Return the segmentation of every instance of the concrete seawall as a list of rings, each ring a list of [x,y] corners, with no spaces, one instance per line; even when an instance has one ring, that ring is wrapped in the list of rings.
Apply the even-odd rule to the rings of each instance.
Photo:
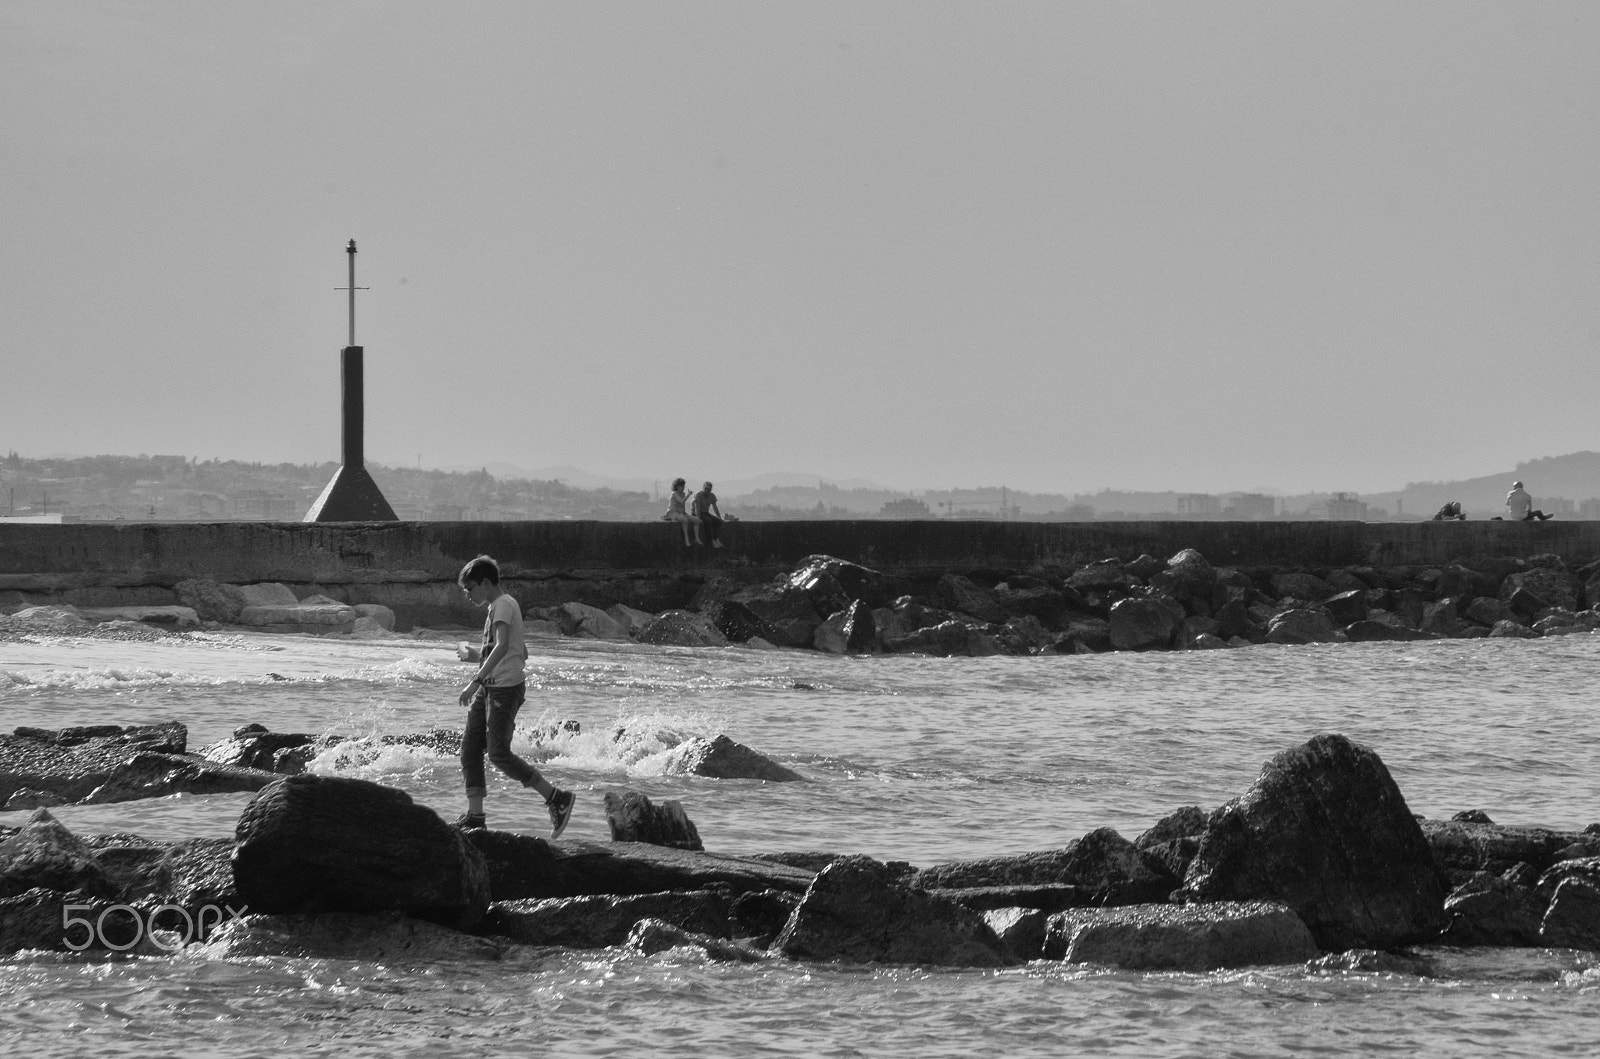
[[[603,606],[618,602],[653,611],[684,605],[711,575],[761,581],[816,553],[832,555],[914,580],[948,571],[998,576],[1043,565],[1073,567],[1108,557],[1129,560],[1146,553],[1163,559],[1190,546],[1218,566],[1267,567],[1413,566],[1442,564],[1458,558],[1558,554],[1571,569],[1600,557],[1600,522],[1122,522],[870,521],[730,522],[721,552],[685,548],[676,525],[593,521],[334,523],[90,523],[59,525],[0,525],[0,605],[58,600],[92,606],[174,603],[173,588],[184,579],[207,579],[228,583],[282,582],[303,591],[311,588],[350,603],[371,602],[392,606],[404,626],[447,619],[473,624],[474,614],[453,590],[460,565],[483,552],[497,557],[525,607],[579,600]]]

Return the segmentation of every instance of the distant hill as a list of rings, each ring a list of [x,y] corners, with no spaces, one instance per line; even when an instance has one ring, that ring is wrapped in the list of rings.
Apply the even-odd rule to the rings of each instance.
[[[1388,493],[1362,494],[1362,500],[1388,509],[1394,516],[1397,502],[1406,517],[1429,516],[1447,501],[1460,502],[1469,517],[1488,517],[1503,513],[1505,496],[1514,480],[1522,480],[1538,506],[1548,509],[1561,506],[1550,502],[1557,498],[1572,501],[1577,508],[1586,500],[1600,498],[1600,452],[1583,451],[1560,456],[1546,457],[1521,462],[1511,469],[1465,480],[1408,483],[1403,489]]]

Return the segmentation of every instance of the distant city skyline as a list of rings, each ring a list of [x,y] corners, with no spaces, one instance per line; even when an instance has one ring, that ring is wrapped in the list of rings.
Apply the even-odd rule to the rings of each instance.
[[[994,483],[1034,492],[1377,492],[1599,446],[1590,381],[1600,341],[1600,8],[1585,2],[1462,5],[1226,0],[1194,6],[1121,1],[720,4],[283,1],[266,5],[19,0],[0,6],[6,237],[0,244],[0,449],[33,452],[147,452],[299,463],[339,459],[338,349],[347,342],[346,241],[357,241],[357,341],[366,348],[366,452],[409,464],[575,466],[603,475],[749,479],[781,468],[918,489]]]

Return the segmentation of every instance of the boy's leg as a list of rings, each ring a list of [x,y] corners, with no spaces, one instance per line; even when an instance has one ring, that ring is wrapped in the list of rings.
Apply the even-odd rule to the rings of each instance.
[[[467,819],[475,817],[480,825],[484,814],[484,800],[486,793],[486,780],[483,760],[486,744],[486,691],[481,689],[468,710],[465,728],[463,735],[460,756],[463,779],[468,806]]]
[[[547,799],[554,789],[535,768],[513,752],[510,746],[516,716],[525,698],[525,685],[520,684],[512,688],[488,688],[487,747],[487,758],[502,772],[524,786],[534,788]]]

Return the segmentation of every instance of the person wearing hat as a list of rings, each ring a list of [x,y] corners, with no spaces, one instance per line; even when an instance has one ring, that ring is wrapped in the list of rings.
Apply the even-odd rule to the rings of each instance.
[[[1541,511],[1533,509],[1531,496],[1523,487],[1521,480],[1514,482],[1505,502],[1509,519],[1515,521],[1547,520],[1552,516]]]

